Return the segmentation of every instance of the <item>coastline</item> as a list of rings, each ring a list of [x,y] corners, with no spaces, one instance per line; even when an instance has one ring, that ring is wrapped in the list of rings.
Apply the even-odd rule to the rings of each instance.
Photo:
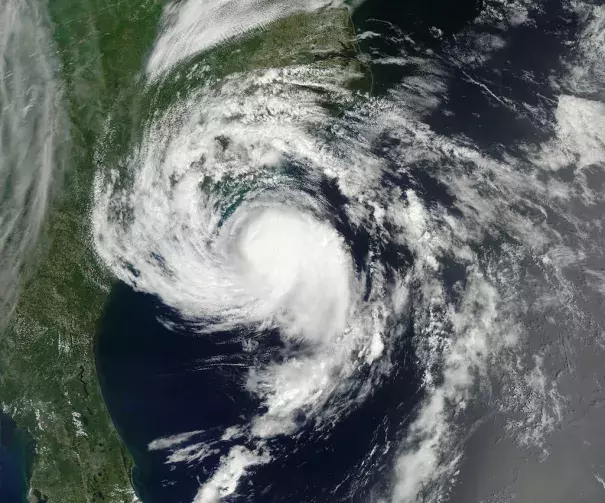
[[[19,429],[14,421],[4,413],[0,412],[0,470],[4,475],[2,479],[4,484],[0,485],[0,499],[6,503],[28,503],[28,486],[33,467],[35,449],[34,440],[26,431]]]

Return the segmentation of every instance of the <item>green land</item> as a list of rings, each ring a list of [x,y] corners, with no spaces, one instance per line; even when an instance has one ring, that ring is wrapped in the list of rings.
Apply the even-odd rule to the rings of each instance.
[[[106,410],[97,380],[93,350],[94,335],[114,280],[96,259],[90,235],[91,188],[95,174],[95,152],[107,119],[111,115],[125,115],[121,131],[126,149],[141,114],[137,110],[146,105],[142,79],[137,79],[157,32],[163,6],[155,0],[48,0],[53,34],[60,61],[71,126],[69,170],[64,177],[61,196],[55,201],[32,266],[25,275],[17,309],[0,341],[0,402],[2,409],[33,442],[35,453],[26,470],[30,488],[28,498],[30,502],[69,503],[97,502],[122,503],[135,501],[135,495],[130,482],[132,461],[117,433]],[[352,64],[361,73],[349,14],[343,9],[296,15],[264,27],[182,63],[152,92],[169,93],[180,86],[184,68],[201,61],[213,69],[214,79],[247,69],[309,63],[341,65],[346,72]]]

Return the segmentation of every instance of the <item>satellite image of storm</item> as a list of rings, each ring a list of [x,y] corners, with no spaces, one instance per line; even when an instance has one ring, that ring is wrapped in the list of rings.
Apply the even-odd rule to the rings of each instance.
[[[0,0],[0,503],[605,503],[605,0]]]

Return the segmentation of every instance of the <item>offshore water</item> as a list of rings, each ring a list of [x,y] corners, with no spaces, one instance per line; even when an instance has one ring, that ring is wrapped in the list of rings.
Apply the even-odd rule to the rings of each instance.
[[[4,503],[25,503],[27,494],[27,483],[31,469],[34,453],[34,447],[32,439],[23,431],[18,429],[14,421],[0,412],[0,500]]]

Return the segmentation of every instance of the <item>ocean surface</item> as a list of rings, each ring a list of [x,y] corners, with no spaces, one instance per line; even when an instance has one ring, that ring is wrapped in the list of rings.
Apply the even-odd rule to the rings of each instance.
[[[215,43],[297,11],[299,5],[288,0],[225,2],[185,0],[169,5],[137,85],[155,106],[129,143],[121,144],[119,115],[109,117],[95,157],[99,169],[93,190],[92,235],[99,258],[116,277],[94,340],[97,371],[107,408],[136,465],[133,475],[136,492],[144,503],[301,503],[378,503],[531,501],[540,469],[549,465],[537,501],[577,501],[574,483],[558,491],[554,482],[575,467],[584,502],[594,503],[605,486],[598,428],[566,434],[595,412],[602,379],[601,366],[574,364],[605,349],[602,310],[605,280],[602,264],[604,132],[605,10],[593,2],[466,1],[359,2],[352,17],[361,54],[352,67],[371,66],[373,96],[362,96],[345,89],[344,67],[322,65],[324,57],[289,69],[252,69],[206,86],[211,74],[196,58]],[[30,446],[7,419],[0,419],[0,500],[21,503]],[[560,432],[565,450],[548,440]],[[309,2],[310,12],[331,3]],[[590,410],[574,419],[584,402]]]
[[[219,465],[218,457],[228,455],[229,445],[200,462],[167,464],[165,452],[148,449],[155,439],[204,430],[202,441],[209,444],[220,440],[226,425],[245,425],[258,413],[259,401],[252,399],[245,386],[250,370],[274,358],[285,359],[299,348],[285,348],[277,331],[229,331],[201,336],[194,330],[183,329],[183,321],[176,312],[163,304],[156,296],[134,291],[129,285],[119,282],[113,289],[100,324],[95,346],[97,366],[104,397],[112,418],[135,461],[134,481],[137,494],[145,503],[192,502],[204,479],[209,478]],[[392,356],[396,369],[376,392],[360,407],[343,420],[335,417],[335,428],[326,436],[301,412],[297,419],[301,427],[295,438],[283,436],[271,440],[271,448],[280,453],[275,462],[257,468],[247,487],[240,488],[231,501],[277,502],[319,501],[364,503],[383,490],[396,452],[390,448],[398,441],[399,433],[422,398],[421,374],[417,368],[412,343],[413,327],[408,325],[406,339]],[[347,242],[353,252],[358,251],[357,262],[362,263],[367,252],[367,236],[352,234],[349,230]],[[368,2],[356,21],[361,25],[367,17],[378,18],[385,13],[385,2]],[[383,92],[400,80],[400,74],[386,72],[373,77],[377,92]],[[338,208],[345,199],[335,186],[324,186],[323,192],[329,203]],[[379,452],[380,465],[367,470],[368,452]],[[252,352],[243,350],[242,343],[249,336],[260,342]],[[441,187],[434,185],[434,197],[445,196]],[[346,221],[340,232],[347,230],[346,215],[342,212],[338,216]]]
[[[0,412],[0,500],[4,503],[25,503],[27,493],[27,483],[34,453],[33,442],[26,433],[18,429],[14,421]]]
[[[193,431],[205,430],[203,441],[210,442],[220,439],[225,425],[244,424],[253,417],[259,404],[251,399],[244,386],[249,371],[263,359],[268,360],[283,351],[284,347],[276,333],[266,332],[259,345],[252,354],[242,350],[242,332],[217,333],[202,337],[195,333],[167,328],[166,321],[177,322],[178,316],[154,296],[136,291],[121,282],[113,289],[99,328],[95,349],[99,377],[107,407],[121,436],[135,460],[134,482],[138,494],[145,503],[192,502],[202,480],[216,469],[218,456],[228,454],[224,450],[198,464],[166,464],[165,454],[147,448],[154,440]],[[300,415],[301,430],[293,440],[285,436],[272,441],[273,448],[282,454],[278,460],[258,469],[248,490],[241,491],[232,501],[278,502],[299,501],[366,501],[370,492],[375,491],[387,475],[394,454],[389,448],[422,396],[420,377],[415,366],[412,346],[404,343],[392,357],[398,368],[384,384],[363,406],[338,423],[329,436],[316,434],[313,422]],[[374,449],[384,451],[383,466],[376,467],[360,480],[368,453]],[[408,327],[408,336],[411,340],[413,328]]]
[[[206,326],[194,325],[156,295],[137,291],[121,281],[113,289],[100,324],[96,344],[97,367],[108,410],[137,464],[134,479],[137,492],[145,503],[205,502],[200,487],[223,469],[232,449],[256,449],[253,441],[239,433],[267,411],[268,405],[245,389],[252,371],[306,352],[305,344],[285,344],[278,329],[231,329],[200,335]],[[563,62],[578,20],[555,2],[546,2],[549,8],[533,13],[532,21],[491,28],[491,19],[480,21],[476,30],[490,48],[484,58],[470,23],[481,13],[481,2],[413,2],[395,7],[391,1],[366,1],[352,15],[361,49],[371,60],[374,96],[395,101],[404,108],[421,109],[422,121],[439,139],[428,146],[457,159],[459,145],[470,145],[482,156],[502,163],[514,158],[529,164],[528,152],[553,138],[559,88],[551,82],[564,72]],[[270,460],[250,461],[253,468],[234,475],[238,490],[224,482],[230,502],[375,502],[389,494],[400,494],[391,501],[412,501],[420,493],[432,502],[440,493],[432,477],[441,475],[441,466],[458,463],[457,442],[449,451],[439,439],[427,441],[427,450],[437,451],[439,462],[402,454],[401,444],[411,452],[431,435],[432,419],[412,431],[421,432],[407,444],[404,433],[427,405],[426,368],[443,347],[435,347],[426,364],[418,354],[417,339],[456,322],[438,313],[464,309],[463,289],[472,290],[472,265],[459,258],[453,248],[439,257],[438,283],[448,307],[426,306],[420,298],[404,318],[405,330],[385,359],[389,370],[363,400],[336,418],[328,431],[315,422],[329,423],[330,417],[309,415],[302,409],[294,414],[295,433],[270,436],[262,448],[271,452]],[[469,235],[482,225],[489,206],[508,206],[506,182],[490,182],[501,173],[487,175],[469,217],[464,182],[452,191],[451,179],[465,178],[475,158],[456,161],[451,177],[442,173],[434,158],[401,161],[392,153],[405,143],[389,132],[374,138],[369,151],[388,166],[382,174],[384,185],[400,189],[404,201],[412,190],[427,210],[438,208],[456,221],[466,221]],[[481,237],[467,240],[480,270],[497,270],[500,279],[525,268],[532,253],[531,232],[521,237],[496,218]],[[354,231],[347,215],[347,197],[335,186],[322,187],[321,200],[335,211],[334,221],[357,265],[368,261],[368,236]],[[378,261],[396,272],[421,263],[423,254],[409,245],[405,250],[385,247]],[[466,406],[466,392],[451,400],[461,407],[454,415],[469,431],[475,427],[471,418],[483,415],[485,403]],[[532,295],[526,281],[506,279],[497,288],[520,306]],[[501,339],[507,338],[480,314],[467,323]],[[540,220],[531,208],[534,203],[518,203],[511,212],[534,223]],[[461,358],[471,361],[485,349],[482,341]],[[448,428],[439,409],[435,414],[434,429]],[[399,466],[399,491],[393,488],[393,466]],[[439,143],[443,137],[458,142],[450,151]],[[448,386],[446,377],[436,377],[433,390]],[[547,222],[555,229],[561,221],[553,212]],[[546,283],[539,272],[533,272],[535,283]],[[234,460],[227,477],[239,469]],[[513,281],[515,285],[513,294],[505,294]],[[245,346],[250,339],[257,341],[252,348]],[[470,375],[481,372],[470,365]],[[459,42],[453,35],[464,32]],[[337,395],[332,400],[348,400]]]

